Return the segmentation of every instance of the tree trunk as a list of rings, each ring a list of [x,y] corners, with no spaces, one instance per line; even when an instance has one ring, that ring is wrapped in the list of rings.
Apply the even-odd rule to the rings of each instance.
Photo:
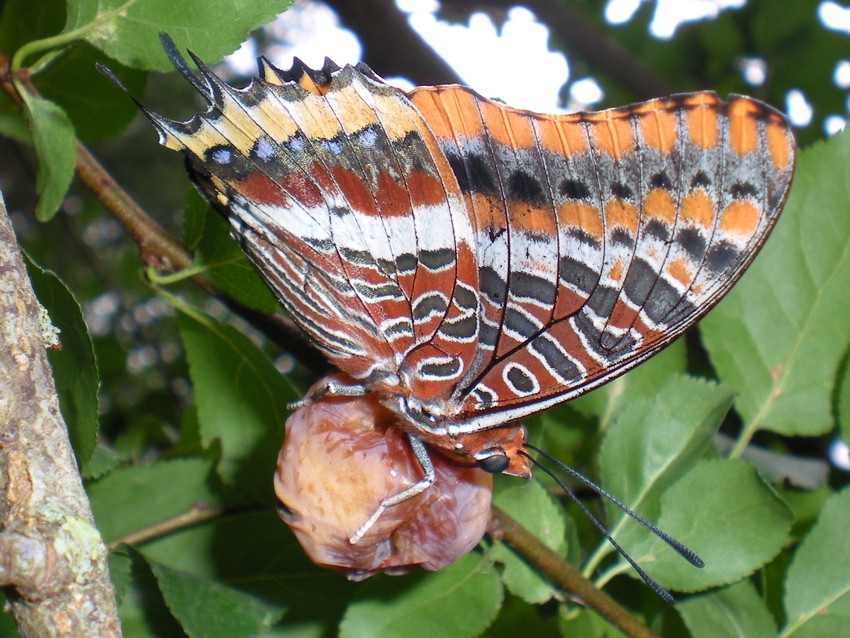
[[[63,419],[46,350],[54,337],[49,319],[35,297],[0,194],[0,363],[0,540],[0,586],[4,586],[22,638],[43,637],[120,636],[114,592],[108,573],[106,548],[95,526]]]

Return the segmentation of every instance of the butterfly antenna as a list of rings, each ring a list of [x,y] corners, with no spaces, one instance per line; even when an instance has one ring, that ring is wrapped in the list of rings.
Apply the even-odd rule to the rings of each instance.
[[[602,488],[583,475],[533,445],[526,443],[526,447],[534,451],[570,475],[586,484],[598,494],[609,500],[624,512],[663,540],[690,563],[698,567],[704,567],[704,562],[694,552],[644,519]],[[648,575],[626,551],[618,544],[605,527],[586,507],[566,484],[549,469],[527,454],[524,454],[534,465],[553,479],[615,549],[632,567],[649,587],[663,600],[669,604],[674,604],[675,600],[671,593]]]
[[[585,484],[602,497],[609,501],[630,517],[666,543],[683,558],[695,567],[703,568],[705,563],[698,555],[683,544],[660,529],[629,508],[625,504],[598,485],[577,471],[533,445],[526,443],[526,447],[532,450],[563,471]],[[532,458],[528,457],[538,467],[551,476],[551,472]],[[553,477],[561,487],[564,487],[561,481]]]

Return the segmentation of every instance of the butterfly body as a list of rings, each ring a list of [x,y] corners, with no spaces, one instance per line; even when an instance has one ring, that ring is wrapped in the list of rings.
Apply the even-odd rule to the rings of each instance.
[[[278,299],[328,359],[400,417],[401,426],[430,446],[447,450],[469,464],[502,456],[493,467],[528,476],[521,419],[593,389],[642,362],[686,331],[731,288],[753,259],[775,223],[790,184],[794,162],[794,142],[782,114],[755,100],[733,95],[726,104],[710,92],[685,94],[596,113],[546,115],[513,109],[458,86],[422,87],[406,93],[386,84],[365,66],[339,68],[329,62],[318,72],[298,63],[284,72],[261,60],[259,77],[243,90],[231,88],[199,63],[200,74],[188,76],[211,104],[208,111],[180,124],[148,112],[165,146],[184,153],[199,189],[229,218],[234,236]]]

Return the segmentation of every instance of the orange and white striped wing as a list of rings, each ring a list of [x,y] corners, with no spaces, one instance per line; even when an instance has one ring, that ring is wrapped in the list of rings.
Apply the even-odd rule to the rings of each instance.
[[[490,358],[455,392],[460,406],[455,421],[457,431],[474,431],[523,417],[569,399],[606,382],[649,357],[694,325],[735,283],[758,252],[777,219],[789,187],[794,167],[794,141],[783,115],[751,98],[732,96],[726,104],[711,93],[686,94],[600,112],[549,116],[518,110],[485,99],[462,86],[415,88],[410,98],[428,124],[453,169],[477,229],[477,249],[482,310],[479,346]]]

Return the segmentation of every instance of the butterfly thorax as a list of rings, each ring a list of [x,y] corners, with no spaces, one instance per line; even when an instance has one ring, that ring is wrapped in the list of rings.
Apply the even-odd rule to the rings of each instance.
[[[521,424],[511,423],[495,427],[477,429],[468,423],[455,422],[449,415],[453,412],[451,399],[423,402],[411,394],[389,393],[380,393],[382,403],[400,417],[400,428],[412,433],[429,446],[447,452],[462,463],[479,466],[488,471],[528,478],[531,473],[523,450],[526,438],[526,430]]]

